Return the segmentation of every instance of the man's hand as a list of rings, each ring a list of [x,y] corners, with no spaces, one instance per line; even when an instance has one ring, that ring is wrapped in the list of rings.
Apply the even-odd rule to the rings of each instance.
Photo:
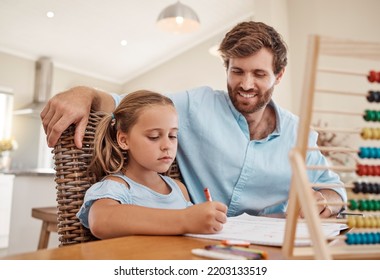
[[[77,87],[58,94],[50,99],[40,115],[45,132],[47,136],[47,143],[49,147],[53,147],[57,142],[64,130],[72,124],[76,124],[75,137],[74,142],[78,148],[82,148],[82,141],[84,134],[85,128],[87,124],[92,102],[94,97],[89,91],[90,89],[83,87]]]
[[[323,190],[316,191],[312,190],[312,194],[317,204],[318,211],[321,218],[329,218],[337,215],[342,207],[342,205],[329,205],[329,203],[338,204],[343,202],[341,198],[335,191],[326,189],[321,189]],[[300,213],[300,218],[305,218],[303,210],[301,208]]]
[[[88,122],[89,114],[92,107],[95,110],[101,110],[105,112],[112,112],[115,106],[112,96],[106,93],[87,87],[79,86],[81,87],[75,87],[66,91],[56,95],[50,99],[40,115],[45,132],[47,136],[47,143],[49,147],[54,147],[64,130],[68,128],[72,123],[76,126],[74,139],[75,145],[79,148],[81,148],[85,130]]]

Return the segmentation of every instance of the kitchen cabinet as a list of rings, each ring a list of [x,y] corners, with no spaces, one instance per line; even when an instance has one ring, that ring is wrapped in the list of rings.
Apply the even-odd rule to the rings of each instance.
[[[14,175],[8,174],[4,174],[0,173],[0,248],[7,248],[8,246],[10,226],[11,213],[12,195],[13,191]]]

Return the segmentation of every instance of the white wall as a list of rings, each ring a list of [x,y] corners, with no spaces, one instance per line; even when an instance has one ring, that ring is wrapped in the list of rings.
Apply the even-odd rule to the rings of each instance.
[[[301,105],[299,102],[301,98],[307,46],[307,39],[310,34],[315,34],[347,39],[380,42],[380,32],[377,30],[380,25],[380,18],[378,14],[380,10],[380,1],[376,0],[361,0],[363,1],[352,0],[288,0],[290,40],[289,44],[291,56],[292,87],[294,91],[295,111],[298,112]]]

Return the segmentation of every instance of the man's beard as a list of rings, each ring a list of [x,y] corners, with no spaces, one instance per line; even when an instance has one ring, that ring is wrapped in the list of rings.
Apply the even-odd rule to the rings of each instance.
[[[246,91],[239,87],[234,90],[227,84],[228,93],[231,100],[233,104],[236,109],[237,110],[244,115],[254,113],[259,111],[267,106],[267,105],[270,101],[271,100],[274,89],[274,85],[266,91],[263,93],[262,91],[258,90],[250,90]],[[248,98],[246,102],[237,101],[237,100],[236,96],[239,95],[239,91],[243,93],[252,94],[256,94],[256,96],[252,98],[256,99],[255,103],[251,105],[251,103],[249,99]]]

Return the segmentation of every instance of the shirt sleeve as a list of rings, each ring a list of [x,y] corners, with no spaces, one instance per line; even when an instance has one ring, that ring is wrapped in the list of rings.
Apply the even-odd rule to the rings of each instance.
[[[85,228],[89,228],[88,216],[91,207],[96,200],[104,198],[107,198],[115,200],[122,204],[132,204],[132,200],[129,192],[125,185],[121,183],[110,180],[106,180],[96,183],[89,188],[86,192],[83,203],[80,209],[76,215]]]
[[[338,193],[342,197],[343,201],[347,201],[347,194],[342,182],[338,174],[326,168],[327,169],[319,170],[308,171],[308,174],[310,182],[315,183],[337,184],[341,184],[343,188],[330,188],[326,187],[325,189],[330,189]],[[306,162],[307,165],[327,166],[331,166],[326,157],[319,151],[312,151],[308,152]],[[318,135],[314,130],[310,135],[309,140],[309,145],[313,147],[317,146],[316,142]],[[313,189],[319,190],[324,189],[321,187]]]
[[[112,98],[114,99],[115,107],[115,108],[119,105],[121,100],[126,94],[124,94],[120,95],[115,93],[111,93]]]

